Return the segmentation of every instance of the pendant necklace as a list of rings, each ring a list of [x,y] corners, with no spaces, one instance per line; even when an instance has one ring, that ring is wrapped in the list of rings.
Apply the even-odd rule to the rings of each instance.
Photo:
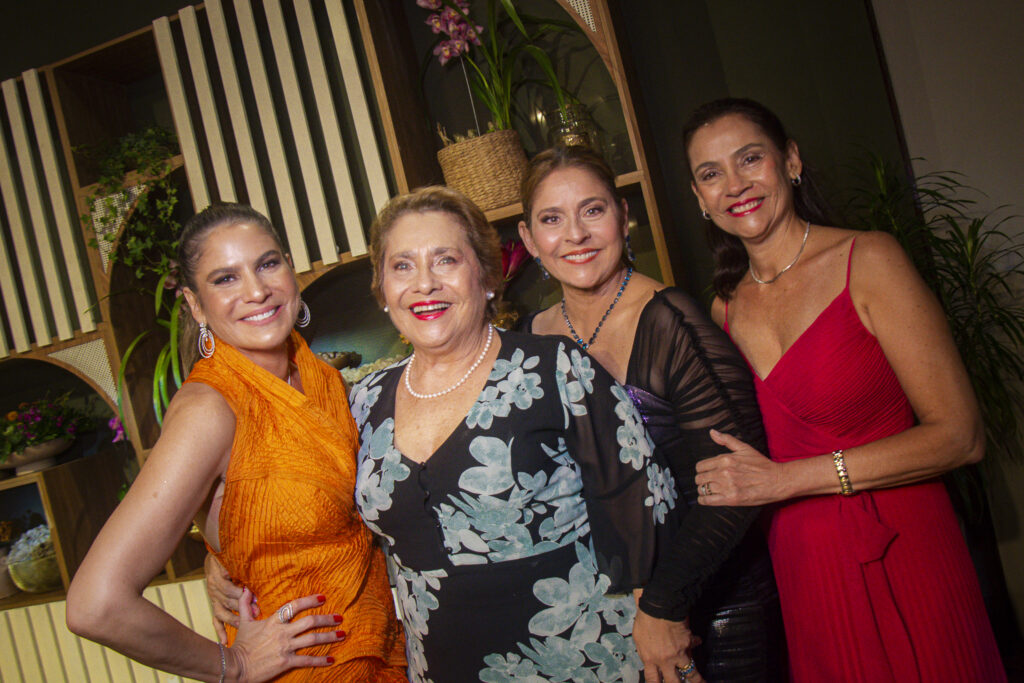
[[[412,396],[418,399],[431,399],[445,395],[455,390],[465,382],[481,363],[487,354],[492,341],[494,330],[494,326],[489,324],[487,340],[482,351],[468,370],[455,384],[441,391],[437,392],[424,394],[418,393],[412,389],[409,378],[415,357],[415,351],[410,357],[404,373],[404,383],[407,390]]]
[[[586,350],[593,345],[603,324],[620,299],[629,281],[634,268],[630,266],[627,271],[622,283],[615,297],[601,319],[588,341],[584,342],[579,336],[575,330],[567,314],[564,295],[561,301],[561,313],[573,339],[582,349]]]
[[[794,259],[785,267],[777,273],[774,277],[764,280],[758,277],[753,268],[748,258],[748,269],[753,279],[758,283],[764,285],[769,285],[773,283],[786,272],[796,264],[802,254],[808,239],[810,222],[807,221],[800,248]]]

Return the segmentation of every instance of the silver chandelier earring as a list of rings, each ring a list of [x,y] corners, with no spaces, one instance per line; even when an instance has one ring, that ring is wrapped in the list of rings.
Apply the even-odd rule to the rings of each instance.
[[[208,358],[212,357],[215,351],[215,339],[212,333],[206,323],[199,323],[198,349],[200,354],[203,358]]]
[[[541,271],[543,279],[547,280],[551,277],[549,273],[542,263],[541,259],[538,257],[533,257],[538,267]]]
[[[310,310],[307,304],[300,298],[299,311],[296,321],[296,325],[299,327],[304,328],[308,326],[311,320]]]
[[[705,209],[704,208],[701,212],[701,216],[704,220],[709,221],[711,220],[711,216],[709,212]]]

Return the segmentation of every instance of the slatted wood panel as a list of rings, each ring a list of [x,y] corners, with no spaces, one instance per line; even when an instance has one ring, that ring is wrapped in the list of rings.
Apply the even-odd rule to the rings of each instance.
[[[259,170],[255,148],[246,111],[237,69],[230,41],[224,12],[220,0],[208,0],[205,5],[221,80],[221,85],[225,98],[240,164],[248,197],[248,203],[266,216],[269,212],[262,179]]]
[[[0,358],[13,351],[24,352],[34,346],[45,347],[57,340],[71,339],[77,331],[90,332],[97,328],[90,308],[92,287],[83,258],[81,241],[72,212],[74,204],[68,192],[64,169],[58,158],[59,144],[54,137],[49,122],[50,111],[37,70],[28,70],[18,79],[6,79],[0,86],[0,129],[8,132],[0,138],[0,228],[5,235],[0,242],[0,295],[4,301],[0,313],[0,332],[5,328],[13,344],[9,344],[5,334],[0,334]]]
[[[62,601],[0,611],[0,682],[11,683],[161,683],[188,680],[140,665],[109,649],[78,637],[68,631],[65,624],[66,604]],[[148,588],[144,594],[146,598],[167,611],[184,624],[208,638],[215,639],[211,612],[202,579]]]
[[[35,136],[45,175],[48,193],[47,197],[51,206],[63,257],[63,266],[67,275],[79,327],[82,332],[90,332],[97,329],[90,310],[91,305],[89,290],[91,286],[77,239],[78,224],[73,211],[73,203],[66,190],[61,162],[58,155],[58,148],[49,123],[49,114],[44,97],[42,84],[38,72],[32,68],[23,72],[22,77],[28,100]]]
[[[178,23],[163,17],[153,22],[157,48],[172,104],[176,130],[182,145],[190,187],[200,189],[200,197],[193,196],[197,210],[214,200],[233,201],[238,188],[245,188],[245,200],[279,220],[296,272],[310,271],[314,259],[325,265],[339,261],[342,249],[357,256],[367,252],[362,218],[367,207],[377,209],[389,196],[384,168],[341,0],[211,0],[200,10],[188,7],[180,11]],[[351,119],[355,131],[344,136],[342,120]],[[223,129],[231,130],[236,145],[225,143]],[[199,157],[188,163],[193,139]],[[259,140],[253,140],[250,122],[262,133]],[[216,188],[207,180],[211,168]],[[335,74],[340,74],[340,83],[331,82]]]

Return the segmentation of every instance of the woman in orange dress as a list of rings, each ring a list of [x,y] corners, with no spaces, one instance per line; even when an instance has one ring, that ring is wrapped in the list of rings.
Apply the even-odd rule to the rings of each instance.
[[[308,312],[274,230],[267,219],[247,206],[227,205],[208,208],[189,221],[181,236],[180,259],[185,296],[199,327],[200,360],[171,403],[160,438],[131,489],[93,544],[68,593],[68,628],[155,668],[203,681],[405,681],[404,643],[388,584],[383,557],[354,507],[356,433],[339,374],[315,358],[292,325],[308,320]],[[239,628],[230,630],[229,648],[201,637],[143,598],[142,591],[162,567],[194,518],[223,565],[246,585]],[[254,620],[251,589],[266,606],[277,609],[266,619]]]

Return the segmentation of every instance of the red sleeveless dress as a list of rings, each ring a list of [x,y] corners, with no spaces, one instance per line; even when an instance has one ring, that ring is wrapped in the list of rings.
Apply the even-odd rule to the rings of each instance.
[[[768,514],[768,540],[783,612],[792,680],[813,682],[850,681],[902,683],[944,681],[997,683],[1006,679],[974,569],[944,485],[938,479],[911,485],[859,492],[852,496],[826,495],[796,499],[774,506]],[[783,462],[849,449],[901,432],[915,424],[912,409],[876,338],[862,325],[849,293],[849,263],[845,288],[791,346],[763,380],[753,373],[771,459]]]

